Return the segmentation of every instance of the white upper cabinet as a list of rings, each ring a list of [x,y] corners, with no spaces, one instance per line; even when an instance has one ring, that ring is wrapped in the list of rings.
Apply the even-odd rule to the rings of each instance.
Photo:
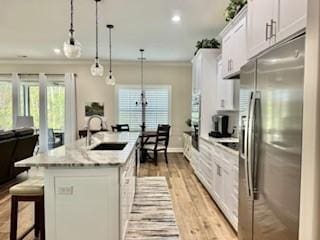
[[[306,24],[307,4],[307,0],[277,0],[275,5],[278,12],[277,13],[279,18],[277,26],[278,28],[276,36],[277,41],[281,41],[305,28]]]
[[[233,39],[232,45],[233,45],[232,49],[233,53],[230,55],[232,56],[231,61],[231,66],[230,66],[232,74],[236,74],[240,73],[240,71],[241,67],[247,63],[247,56],[246,31],[246,15],[244,15],[242,19],[237,23],[234,28]]]
[[[216,90],[217,98],[217,102],[216,100],[217,106],[217,110],[224,111],[234,111],[234,80],[224,80],[222,76],[223,66],[223,61],[219,60],[217,64],[218,64],[217,69],[217,92]]]
[[[193,67],[193,93],[201,94],[201,119],[200,136],[207,136],[210,131],[212,131],[212,115],[216,114],[216,101],[217,77],[217,58],[222,52],[218,49],[200,49],[192,61]]]
[[[271,24],[271,19],[275,18],[273,17],[274,9],[274,0],[248,0],[247,33],[247,41],[248,57],[250,58],[256,55],[266,49],[270,46]]]
[[[230,74],[230,61],[232,53],[232,33],[230,33],[224,37],[222,41],[222,77],[227,76]]]
[[[306,5],[307,0],[249,0],[248,3],[247,30],[247,54],[248,58],[252,58],[277,43],[297,33],[305,28],[306,24],[306,14],[307,10]]]
[[[198,94],[200,91],[200,83],[202,70],[201,65],[202,58],[201,54],[198,54],[193,58],[192,63],[192,90],[194,94]]]
[[[223,78],[231,78],[240,73],[240,68],[247,63],[246,34],[246,22],[247,8],[245,7],[224,29],[220,34],[222,38],[222,56],[223,74]]]

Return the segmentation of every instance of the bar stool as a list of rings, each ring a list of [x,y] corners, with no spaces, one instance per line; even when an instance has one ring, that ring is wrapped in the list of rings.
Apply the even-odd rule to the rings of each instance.
[[[24,238],[34,229],[35,237],[38,238],[40,234],[40,240],[45,240],[44,210],[44,185],[42,177],[34,177],[25,181],[10,188],[9,192],[10,192],[12,198],[11,203],[11,217],[10,236],[10,240],[21,240]],[[17,237],[18,212],[18,206],[19,202],[34,202],[35,205],[34,210],[35,208],[34,217],[35,221],[33,226],[32,226],[25,232],[19,237]]]

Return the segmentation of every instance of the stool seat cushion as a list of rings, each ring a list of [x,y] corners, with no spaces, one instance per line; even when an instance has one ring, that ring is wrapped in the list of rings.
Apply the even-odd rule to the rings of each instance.
[[[43,196],[44,194],[44,181],[42,177],[33,177],[23,182],[12,187],[11,187],[9,191],[11,195],[16,196]]]

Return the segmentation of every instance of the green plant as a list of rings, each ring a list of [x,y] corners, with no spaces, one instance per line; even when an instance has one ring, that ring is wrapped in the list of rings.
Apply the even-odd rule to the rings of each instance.
[[[189,117],[185,122],[188,127],[191,127],[192,125],[192,121]]]
[[[241,10],[247,3],[247,0],[230,0],[230,2],[225,12],[225,20],[228,22],[234,18]]]
[[[208,39],[204,39],[200,41],[198,41],[196,45],[197,51],[196,49],[195,56],[199,50],[199,49],[203,48],[212,49],[219,49],[220,45],[220,43],[214,38],[210,40]]]

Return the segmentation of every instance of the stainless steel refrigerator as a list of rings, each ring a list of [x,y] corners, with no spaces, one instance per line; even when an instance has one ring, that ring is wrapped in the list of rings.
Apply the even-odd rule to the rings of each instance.
[[[241,126],[240,143],[239,174],[239,224],[238,228],[240,240],[297,240],[299,228],[300,183],[302,136],[304,60],[305,36],[303,35],[271,49],[271,50],[256,59],[250,62],[241,69],[240,80],[240,122]]]

